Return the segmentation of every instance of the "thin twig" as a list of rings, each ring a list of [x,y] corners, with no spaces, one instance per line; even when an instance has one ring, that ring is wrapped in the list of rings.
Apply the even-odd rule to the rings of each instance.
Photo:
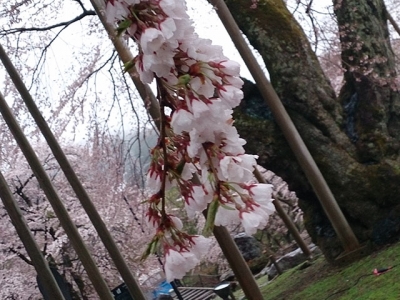
[[[11,252],[17,255],[17,256],[28,264],[31,265],[33,265],[32,261],[27,257],[23,254],[13,248],[10,247],[9,250]]]
[[[31,27],[27,28],[23,27],[19,28],[12,28],[7,30],[3,30],[0,35],[1,36],[9,35],[10,34],[26,32],[39,31],[46,31],[60,27],[64,26],[68,26],[75,22],[76,22],[83,19],[84,17],[89,16],[95,16],[96,12],[92,10],[85,10],[83,13],[76,17],[68,21],[63,22],[44,27]]]
[[[397,33],[400,35],[400,28],[396,21],[394,19],[389,12],[389,11],[386,10],[386,14],[387,18]]]

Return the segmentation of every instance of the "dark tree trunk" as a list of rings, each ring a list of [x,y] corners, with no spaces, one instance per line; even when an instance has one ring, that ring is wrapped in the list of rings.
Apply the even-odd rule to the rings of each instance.
[[[303,31],[281,0],[260,0],[257,9],[250,9],[251,1],[239,0],[226,0],[227,4],[239,26],[250,42],[261,54],[269,71],[271,82],[280,97],[328,183],[340,206],[358,238],[362,242],[371,241],[376,244],[388,243],[400,234],[400,211],[399,110],[400,100],[399,93],[394,89],[395,63],[389,40],[386,22],[386,11],[382,0],[366,0],[336,1],[335,8],[341,35],[343,65],[346,70],[345,83],[339,97],[336,97]],[[236,123],[240,133],[248,142],[246,146],[249,153],[256,153],[260,156],[259,163],[282,177],[298,195],[305,218],[305,225],[312,238],[321,248],[328,259],[334,259],[343,249],[312,190],[280,131],[251,83],[245,83],[245,100],[235,113]]]

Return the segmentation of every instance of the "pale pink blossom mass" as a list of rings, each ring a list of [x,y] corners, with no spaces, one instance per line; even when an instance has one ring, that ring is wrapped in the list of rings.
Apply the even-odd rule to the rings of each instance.
[[[147,215],[148,222],[155,227],[156,234],[151,243],[162,247],[165,260],[165,272],[168,281],[181,278],[200,261],[202,256],[208,251],[209,239],[184,233],[180,222],[165,209],[164,189],[174,187],[179,189],[189,217],[193,217],[204,210],[210,203],[215,208],[215,225],[225,225],[240,222],[247,233],[252,234],[267,225],[269,215],[274,212],[271,196],[271,186],[266,184],[254,184],[253,171],[256,164],[256,156],[245,154],[243,146],[245,142],[238,134],[232,118],[232,109],[239,105],[243,97],[241,89],[243,82],[239,76],[240,66],[223,55],[221,46],[212,45],[211,41],[198,37],[188,16],[184,0],[111,0],[107,2],[106,13],[107,20],[118,25],[119,32],[123,32],[127,38],[135,40],[139,47],[139,53],[132,62],[144,83],[151,83],[156,77],[159,92],[158,101],[170,109],[161,111],[164,116],[159,143],[152,151],[152,161],[148,175],[148,188],[152,193],[148,201],[149,209]],[[192,174],[196,174],[200,182],[192,182]]]

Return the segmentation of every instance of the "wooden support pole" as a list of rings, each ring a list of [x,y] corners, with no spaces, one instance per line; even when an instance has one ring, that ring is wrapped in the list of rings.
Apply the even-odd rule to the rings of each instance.
[[[32,169],[33,172],[60,222],[83,265],[100,299],[109,300],[113,300],[114,299],[109,288],[108,287],[80,235],[79,232],[71,219],[58,194],[52,185],[51,181],[31,146],[1,93],[0,94],[0,112],[27,160]]]
[[[29,92],[12,63],[0,45],[0,58],[4,65],[13,82],[20,94],[42,134],[45,138],[55,157],[67,179],[73,189],[91,221],[114,263],[122,278],[126,284],[132,297],[138,300],[145,300],[145,297],[138,284],[125,261],[109,231],[103,221],[95,206],[77,176],[51,130],[41,114]]]
[[[242,57],[253,77],[263,97],[270,109],[273,115],[275,120],[282,131],[311,185],[342,244],[345,251],[350,252],[359,248],[360,246],[358,241],[342,212],[324,178],[301,137],[272,86],[265,76],[265,75],[243,37],[239,28],[224,1],[222,0],[209,0],[216,8],[217,13],[228,32],[232,40]]]
[[[126,43],[121,37],[117,37],[115,27],[111,24],[106,21],[105,12],[105,5],[104,0],[90,0],[94,9],[96,12],[99,18],[115,48],[121,60],[124,64],[132,61],[134,57],[128,48]],[[129,73],[129,74],[134,84],[136,89],[139,93],[147,110],[155,125],[158,130],[160,127],[160,109],[159,104],[149,85],[142,83],[137,73],[133,67]]]
[[[278,200],[275,199],[273,202],[274,205],[278,214],[281,218],[297,243],[303,252],[305,256],[310,257],[311,257],[312,254],[309,248],[303,239],[301,238],[300,234],[295,225],[291,219],[284,210]],[[261,183],[266,183],[266,182],[263,176],[260,172],[256,166],[254,173],[255,176],[257,180]]]
[[[222,226],[214,226],[213,233],[218,242],[221,249],[228,262],[231,267],[234,274],[247,299],[256,300],[263,300],[264,298],[259,288],[255,279],[243,257],[240,252],[235,242],[234,242],[226,228]]]
[[[386,12],[386,14],[387,18],[397,33],[399,36],[400,34],[400,27],[390,13],[387,9],[388,8],[385,8]]]
[[[65,299],[50,269],[48,264],[42,254],[30,230],[20,209],[16,203],[12,194],[3,175],[0,170],[0,196],[7,212],[23,244],[42,283],[44,288],[49,296],[53,299],[58,299],[63,300]]]

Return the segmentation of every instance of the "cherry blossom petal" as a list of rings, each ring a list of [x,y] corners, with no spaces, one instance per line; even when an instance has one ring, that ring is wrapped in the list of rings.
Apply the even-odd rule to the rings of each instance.
[[[140,38],[140,43],[143,53],[148,54],[152,54],[155,52],[157,52],[166,41],[165,37],[161,31],[155,28],[147,28],[142,34]]]
[[[187,131],[191,129],[194,118],[192,114],[188,111],[184,109],[179,109],[174,112],[172,116],[171,125],[175,133],[179,134],[183,132],[183,131]]]
[[[220,65],[225,69],[221,70],[225,73],[224,74],[232,76],[239,76],[240,74],[240,67],[239,63],[236,62],[231,60],[227,60],[220,63]]]

